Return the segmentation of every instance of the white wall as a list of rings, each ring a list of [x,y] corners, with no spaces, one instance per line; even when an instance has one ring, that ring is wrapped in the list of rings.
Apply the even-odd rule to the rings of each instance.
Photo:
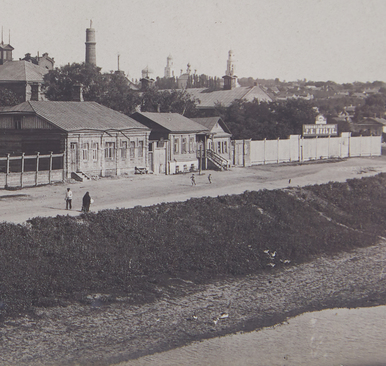
[[[303,138],[298,135],[292,135],[287,139],[248,141],[250,145],[249,153],[249,157],[238,156],[243,149],[234,149],[234,165],[253,165],[286,162],[297,162],[333,158],[340,158],[364,156],[381,156],[381,136],[367,136],[351,137],[351,133],[343,133],[338,137],[314,138]],[[243,142],[243,140],[234,141],[234,146],[240,146]]]

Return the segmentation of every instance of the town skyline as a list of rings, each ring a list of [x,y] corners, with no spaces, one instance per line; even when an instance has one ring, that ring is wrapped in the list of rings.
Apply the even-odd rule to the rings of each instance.
[[[96,32],[96,64],[105,72],[118,69],[118,53],[120,69],[133,79],[140,79],[142,69],[148,66],[153,72],[152,77],[163,77],[167,57],[172,54],[175,76],[180,76],[180,70],[186,71],[187,63],[191,65],[192,72],[220,77],[225,74],[228,51],[234,50],[237,76],[264,79],[276,78],[289,81],[301,79],[343,82],[386,80],[386,69],[383,64],[383,58],[386,54],[386,25],[383,21],[383,16],[386,12],[386,2],[375,0],[305,1],[301,0],[247,1],[224,0],[220,2],[198,0],[191,4],[184,1],[169,0],[158,2],[150,0],[126,2],[122,0],[113,0],[109,3],[87,0],[81,2],[49,0],[0,0],[0,25],[3,29],[3,40],[14,47],[13,57],[16,61],[27,53],[33,55],[47,53],[54,58],[56,67],[85,60],[86,28],[90,27],[90,19]]]

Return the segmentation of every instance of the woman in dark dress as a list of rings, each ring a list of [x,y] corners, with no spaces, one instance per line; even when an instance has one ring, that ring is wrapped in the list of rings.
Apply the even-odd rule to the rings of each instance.
[[[83,212],[89,212],[91,202],[91,198],[89,194],[89,192],[85,192],[87,193],[83,196],[82,209]]]

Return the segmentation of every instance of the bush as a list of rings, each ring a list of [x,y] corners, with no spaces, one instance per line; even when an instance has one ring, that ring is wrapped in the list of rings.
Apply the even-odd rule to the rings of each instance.
[[[52,218],[36,218],[29,220],[28,225],[0,224],[0,316],[10,315],[29,310],[36,306],[56,305],[68,301],[85,299],[88,294],[97,293],[116,295],[152,292],[154,279],[168,276],[180,276],[198,281],[206,281],[220,275],[244,275],[279,267],[286,261],[300,263],[309,260],[315,255],[328,254],[374,243],[378,235],[383,235],[386,222],[385,212],[386,206],[385,173],[375,177],[351,180],[346,183],[331,183],[287,190],[249,192],[239,195],[197,198],[180,203],[165,203],[149,207],[137,207],[133,209],[105,210],[98,213],[83,214],[79,217],[59,216]]]

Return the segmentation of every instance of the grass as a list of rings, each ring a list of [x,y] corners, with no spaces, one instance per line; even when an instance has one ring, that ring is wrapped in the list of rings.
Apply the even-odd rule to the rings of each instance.
[[[384,234],[386,221],[386,174],[380,174],[374,177],[284,190],[248,192],[238,195],[196,198],[180,203],[165,203],[149,207],[138,207],[131,209],[107,210],[82,215],[78,217],[58,216],[54,218],[33,218],[25,225],[0,223],[0,318],[30,311],[36,306],[50,306],[64,304],[70,301],[85,301],[88,294],[101,293],[116,296],[136,296],[141,293],[148,293],[155,297],[154,284],[159,277],[176,276],[195,281],[204,282],[223,275],[244,275],[273,270],[282,266],[305,262],[320,254],[331,254],[373,244]]]

